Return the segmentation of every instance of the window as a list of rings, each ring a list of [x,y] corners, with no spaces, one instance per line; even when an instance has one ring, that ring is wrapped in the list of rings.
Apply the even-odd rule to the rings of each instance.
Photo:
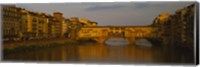
[[[90,31],[85,30],[81,31],[84,33],[88,33]]]
[[[36,18],[33,18],[32,22],[36,22]]]

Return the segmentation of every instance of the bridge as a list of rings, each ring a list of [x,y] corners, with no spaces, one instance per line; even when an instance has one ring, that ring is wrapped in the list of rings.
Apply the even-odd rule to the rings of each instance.
[[[127,40],[132,44],[134,44],[136,40],[136,39],[141,38],[149,37],[152,38],[156,36],[153,33],[153,29],[155,29],[151,26],[92,26],[90,27],[82,27],[78,33],[78,35],[76,39],[78,40],[85,39],[91,39],[95,40],[99,43],[104,43],[107,39],[119,37],[119,38],[123,38]]]

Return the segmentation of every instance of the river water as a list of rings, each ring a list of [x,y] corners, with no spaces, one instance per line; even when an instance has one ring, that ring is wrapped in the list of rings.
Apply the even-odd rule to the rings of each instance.
[[[180,48],[176,48],[159,46],[154,46],[126,45],[119,45],[121,44],[115,45],[109,45],[94,43],[80,43],[82,44],[75,45],[59,46],[61,47],[48,48],[35,51],[27,52],[20,53],[7,55],[3,57],[3,61],[7,61],[27,62],[55,62],[74,63],[103,63],[108,64],[112,63],[133,64],[141,63],[142,64],[149,64],[147,63],[154,64],[194,64],[194,58],[193,51],[191,50],[184,49]]]

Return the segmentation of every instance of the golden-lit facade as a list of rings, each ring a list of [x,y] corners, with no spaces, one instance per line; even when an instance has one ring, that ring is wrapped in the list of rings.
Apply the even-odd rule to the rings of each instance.
[[[97,26],[93,27],[89,26],[87,27],[82,27],[80,31],[78,33],[77,39],[93,39],[99,42],[100,43],[102,43],[107,39],[114,37],[122,37],[128,40],[130,40],[130,42],[134,43],[135,41],[135,39],[140,38],[155,38],[151,35],[153,35],[153,30],[154,28],[150,26]]]
[[[53,15],[59,22],[60,26],[59,30],[60,28],[60,37],[65,37],[66,31],[67,33],[67,27],[68,29],[67,24],[67,22],[65,18],[64,18],[62,13],[58,12],[54,12]],[[58,27],[58,26],[57,25],[57,27]]]
[[[77,33],[80,29],[82,26],[81,22],[80,24],[79,21],[77,17],[71,17],[72,18],[69,18],[70,23],[71,22],[69,25],[69,35],[67,35],[71,38],[69,39],[76,39],[77,35]]]
[[[170,24],[168,23],[168,19],[169,20],[171,15],[167,13],[162,13],[164,14],[161,14],[157,17],[155,19],[153,24],[155,24],[157,28],[157,31],[160,31],[156,33],[158,38],[163,42],[166,44],[169,43],[170,38],[169,40],[170,33],[171,35],[170,29],[166,29],[169,28],[170,28]]]
[[[69,37],[73,39],[78,35],[76,34],[80,29],[81,27],[86,26],[96,26],[97,24],[96,22],[85,19],[81,19],[76,17],[73,17],[69,19],[65,18],[62,13],[58,12],[54,12],[53,15],[43,13],[39,12],[33,12],[25,9],[19,8],[14,5],[2,5],[3,9],[2,11],[3,15],[3,32],[4,40],[24,40],[37,39],[54,38],[64,38]]]
[[[66,19],[68,18],[63,17],[63,14],[59,12],[54,12],[53,15],[37,12],[33,12],[25,9],[19,8],[14,5],[2,5],[3,9],[2,10],[3,15],[2,13],[3,19],[2,17],[3,27],[3,34],[4,40],[18,40],[23,39],[21,40],[34,39],[55,38],[68,37],[72,39],[77,39],[86,37],[96,37],[97,40],[100,37],[106,37],[117,36],[134,38],[135,37],[141,38],[144,37],[148,38],[148,37],[157,39],[163,41],[161,42],[165,44],[178,45],[182,45],[191,47],[193,45],[194,33],[194,18],[195,4],[192,4],[192,5],[176,11],[177,12],[173,15],[166,13],[161,14],[157,17],[154,20],[152,25],[148,26],[125,26],[127,27],[119,26],[118,27],[112,26],[97,26],[97,22],[89,20],[84,18],[73,17]]]
[[[21,38],[24,39],[36,39],[47,38],[48,36],[48,20],[47,16],[43,13],[35,12],[31,12],[27,10],[21,10],[22,18],[21,17],[22,21],[21,28],[22,26],[21,33]]]
[[[71,17],[69,20],[70,23],[68,23],[69,30],[68,28],[69,33],[69,37],[72,39],[76,39],[76,38],[78,35],[78,33],[82,27],[86,27],[97,26],[97,22],[91,21],[87,19],[80,18],[76,17]]]
[[[3,40],[19,40],[19,39],[18,36],[19,38],[20,26],[19,25],[21,21],[20,17],[21,18],[20,10],[22,9],[16,7],[15,5],[2,5],[2,14],[3,18],[2,16],[3,31],[4,37],[3,35]]]
[[[59,27],[60,29],[60,24],[58,20],[54,17],[50,15],[47,15],[48,19],[48,37],[51,38],[60,37],[60,30]]]
[[[28,39],[28,38],[33,36],[32,33],[32,28],[31,17],[30,12],[24,9],[22,10],[21,11],[22,16],[21,19],[22,20],[20,25],[21,27],[20,36],[21,34],[20,38],[23,39]]]

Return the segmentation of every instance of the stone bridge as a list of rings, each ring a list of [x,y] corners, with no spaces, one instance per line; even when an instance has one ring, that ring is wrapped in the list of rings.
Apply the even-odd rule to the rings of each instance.
[[[107,39],[115,37],[115,38],[117,37],[124,38],[130,42],[132,44],[134,44],[136,40],[136,39],[140,38],[151,37],[156,37],[153,34],[153,27],[149,26],[92,26],[90,27],[82,27],[78,33],[78,35],[76,39],[78,40],[85,39],[91,39],[95,40],[99,43],[104,43]]]

